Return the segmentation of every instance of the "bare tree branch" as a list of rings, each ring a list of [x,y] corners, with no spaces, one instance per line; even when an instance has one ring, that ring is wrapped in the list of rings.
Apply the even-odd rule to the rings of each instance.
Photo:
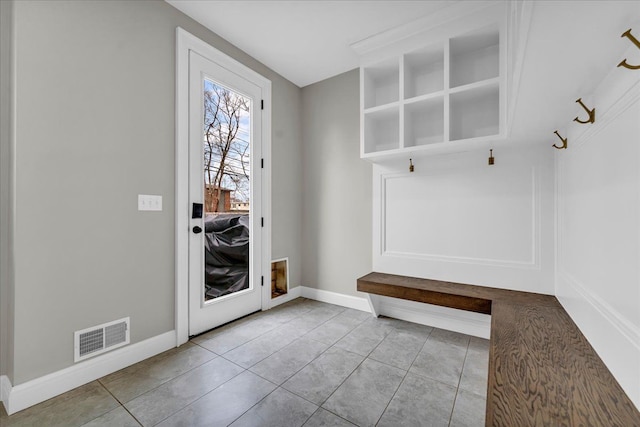
[[[235,199],[247,202],[249,198],[250,168],[250,145],[249,141],[240,137],[239,132],[247,133],[250,102],[248,98],[208,81],[205,85],[204,104],[204,180],[207,205],[206,212],[219,212],[219,203],[223,190],[231,190]]]

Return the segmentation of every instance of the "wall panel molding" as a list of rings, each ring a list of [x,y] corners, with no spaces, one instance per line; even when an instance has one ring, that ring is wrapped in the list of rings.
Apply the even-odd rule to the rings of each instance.
[[[589,290],[587,286],[570,274],[564,271],[559,271],[559,279],[568,285],[589,304],[598,315],[602,317],[616,329],[640,352],[640,329],[622,315],[603,299]]]
[[[553,153],[538,147],[498,147],[494,149],[497,161],[495,166],[487,166],[485,154],[475,151],[415,159],[416,169],[412,174],[407,171],[404,162],[373,165],[373,219],[372,248],[373,270],[378,272],[549,294],[553,293],[554,178]]]
[[[450,171],[435,173],[424,172],[411,174],[407,173],[385,173],[380,176],[380,210],[381,214],[380,227],[380,240],[381,256],[400,257],[445,262],[488,265],[498,267],[508,267],[530,269],[540,269],[540,242],[541,238],[540,227],[540,182],[538,168],[532,165],[531,170],[531,204],[532,208],[531,217],[533,218],[530,237],[532,242],[531,257],[526,260],[512,260],[457,256],[432,253],[424,253],[406,252],[387,250],[387,185],[391,180],[398,179],[412,178],[416,176],[423,177],[442,177],[455,172]],[[477,172],[481,168],[475,168]],[[469,172],[470,168],[464,171]]]

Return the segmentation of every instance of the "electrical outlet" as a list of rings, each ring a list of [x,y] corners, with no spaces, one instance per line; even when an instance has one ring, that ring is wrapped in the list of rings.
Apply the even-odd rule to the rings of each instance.
[[[138,211],[162,211],[162,196],[158,195],[144,195],[140,194],[138,197]]]

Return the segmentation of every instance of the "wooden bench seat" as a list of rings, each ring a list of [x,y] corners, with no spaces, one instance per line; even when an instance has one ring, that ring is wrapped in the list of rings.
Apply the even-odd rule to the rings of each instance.
[[[640,426],[640,414],[584,336],[554,296],[378,273],[371,273],[358,279],[357,284],[358,291],[454,308],[491,315],[491,327],[486,422],[486,426]]]

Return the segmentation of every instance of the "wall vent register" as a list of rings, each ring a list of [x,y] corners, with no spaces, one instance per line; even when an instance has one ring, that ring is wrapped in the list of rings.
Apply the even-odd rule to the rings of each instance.
[[[128,344],[130,339],[129,332],[130,318],[128,317],[100,325],[74,332],[74,361],[77,362],[103,353]]]

